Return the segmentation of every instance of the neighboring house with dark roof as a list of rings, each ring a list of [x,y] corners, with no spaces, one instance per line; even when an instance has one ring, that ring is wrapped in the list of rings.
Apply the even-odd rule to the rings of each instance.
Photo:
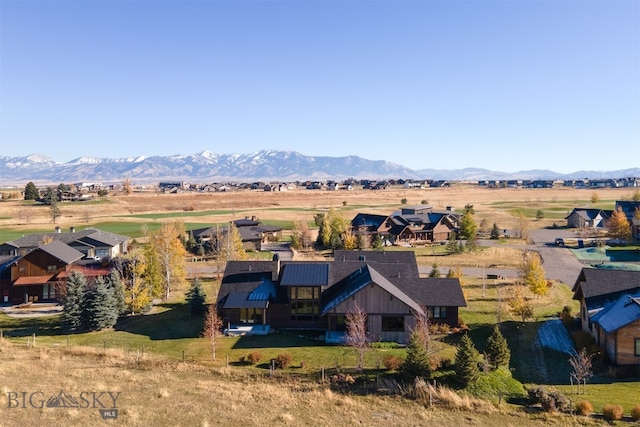
[[[360,235],[369,238],[369,245],[377,234],[384,240],[388,240],[396,244],[411,244],[430,243],[449,240],[452,232],[459,230],[460,215],[449,210],[443,211],[434,211],[432,207],[427,205],[417,205],[404,207],[388,216],[359,213],[351,222],[352,232],[356,235]]]
[[[565,218],[567,221],[567,226],[571,228],[606,228],[606,221],[611,217],[612,211],[608,210],[585,208],[574,208],[570,214]]]
[[[414,252],[352,251],[336,251],[332,261],[228,261],[218,296],[218,305],[228,325],[263,325],[264,331],[272,328],[325,330],[328,336],[344,334],[345,328],[345,316],[358,304],[368,315],[368,332],[371,340],[393,341],[406,343],[414,323],[414,314],[428,314],[432,322],[458,326],[458,308],[467,305],[458,279],[420,278]]]
[[[10,286],[2,291],[7,294],[10,303],[32,302],[55,300],[57,296],[56,292],[57,274],[68,269],[70,265],[83,257],[82,253],[59,240],[42,245],[14,261],[10,266]]]
[[[254,217],[245,217],[244,219],[234,220],[233,225],[238,229],[243,245],[244,250],[249,251],[261,251],[263,243],[277,241],[282,238],[282,228],[277,226],[261,224],[261,222]],[[191,230],[189,231],[195,239],[204,242],[210,241],[210,247],[215,247],[218,234],[223,235],[227,233],[227,225],[220,227],[207,227]]]
[[[81,252],[85,258],[106,257],[113,258],[127,253],[128,247],[129,237],[93,228],[87,228],[76,232],[75,227],[71,227],[69,232],[62,232],[60,228],[56,228],[55,232],[47,233],[35,233],[4,243],[0,245],[0,255],[24,255],[45,243],[54,241],[58,241],[72,247]]]
[[[71,271],[76,270],[80,271],[87,277],[107,276],[110,272],[112,267],[102,265],[105,261],[119,256],[127,251],[128,237],[91,228],[75,232],[74,228],[69,232],[39,233],[26,236],[0,245],[0,291],[2,302],[15,304],[27,302],[48,301],[59,301],[59,289],[67,280]],[[96,258],[100,258],[101,262],[96,262]]]
[[[601,346],[605,348],[609,361],[617,365],[639,364],[640,360],[640,311],[635,307],[640,297],[640,271],[591,268],[583,268],[578,277],[572,289],[574,293],[573,299],[580,301],[580,317],[583,329],[591,334]]]

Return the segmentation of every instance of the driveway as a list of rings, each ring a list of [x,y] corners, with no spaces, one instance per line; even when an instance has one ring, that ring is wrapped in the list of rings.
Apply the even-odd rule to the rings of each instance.
[[[560,281],[570,287],[574,285],[583,265],[573,254],[569,249],[555,245],[555,238],[560,237],[566,238],[575,237],[572,231],[561,229],[538,229],[529,233],[533,244],[529,245],[513,245],[518,249],[527,249],[539,252],[542,259],[547,279]],[[500,277],[513,278],[520,276],[517,268],[484,268],[480,266],[462,268],[463,274],[467,276],[484,277],[488,275],[496,275]],[[509,247],[508,243],[499,242],[495,240],[482,240],[477,243],[481,246],[494,246]],[[419,268],[421,275],[426,276],[431,272],[431,266],[423,266]],[[449,269],[439,267],[441,274],[446,275]]]
[[[34,303],[28,306],[4,306],[0,307],[0,310],[10,317],[23,318],[28,318],[55,315],[61,313],[63,308],[62,305],[47,303]]]
[[[575,237],[572,231],[568,230],[546,229],[539,229],[531,232],[530,235],[534,243],[533,248],[539,252],[543,261],[543,265],[547,279],[554,279],[562,282],[571,287],[573,286],[583,266],[583,265],[574,255],[569,249],[555,245],[555,238],[560,237]]]

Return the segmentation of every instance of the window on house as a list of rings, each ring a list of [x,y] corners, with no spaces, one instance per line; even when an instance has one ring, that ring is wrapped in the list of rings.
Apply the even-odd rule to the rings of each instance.
[[[55,265],[48,265],[47,268],[47,272],[50,273],[55,273],[57,269],[57,266]]]
[[[26,271],[26,267],[24,265],[20,265],[19,267],[19,271],[20,273],[24,273]]]
[[[242,308],[240,311],[240,322],[250,324],[262,324],[262,309],[256,308]]]
[[[310,321],[318,320],[320,303],[320,287],[290,287],[289,292],[290,302],[291,320]]]
[[[447,307],[439,306],[435,306],[437,307],[432,307],[431,314],[431,318],[436,319],[443,319],[447,317]]]
[[[382,316],[382,332],[404,332],[404,316]]]
[[[640,338],[636,338],[635,341],[635,356],[640,356]]]

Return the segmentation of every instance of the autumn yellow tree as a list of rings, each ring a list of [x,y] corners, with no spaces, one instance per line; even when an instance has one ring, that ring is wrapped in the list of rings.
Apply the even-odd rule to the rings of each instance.
[[[121,274],[124,280],[125,296],[125,303],[128,310],[131,314],[139,313],[150,307],[153,298],[152,285],[145,280],[145,272],[147,267],[145,263],[145,257],[139,254],[133,253],[126,259],[122,261],[123,266]]]
[[[524,293],[524,287],[521,285],[517,285],[514,291],[512,296],[509,298],[508,303],[509,308],[512,314],[522,317],[521,318],[524,323],[528,318],[533,318],[533,307],[530,301],[526,297]]]
[[[545,277],[545,272],[538,254],[533,252],[525,252],[520,270],[522,282],[534,295],[539,296],[546,295],[548,291],[547,281]]]
[[[161,282],[165,299],[169,298],[171,289],[179,286],[185,283],[186,279],[186,270],[185,261],[186,251],[182,242],[185,232],[183,223],[178,221],[164,222],[158,230],[149,236],[149,242],[147,248],[147,252],[149,259],[156,262],[160,272]]]
[[[614,210],[611,216],[606,223],[608,232],[610,237],[619,239],[624,240],[630,240],[632,232],[631,231],[631,227],[627,218],[624,212],[620,206],[615,210]]]

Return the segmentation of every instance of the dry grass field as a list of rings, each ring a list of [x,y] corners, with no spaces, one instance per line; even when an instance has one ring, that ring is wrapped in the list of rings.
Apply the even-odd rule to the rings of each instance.
[[[185,217],[199,213],[196,217],[198,222],[224,222],[246,216],[255,216],[264,221],[275,220],[311,220],[315,213],[333,209],[342,211],[347,218],[358,212],[387,214],[402,206],[401,201],[406,198],[406,205],[416,205],[425,202],[437,209],[444,209],[449,206],[456,210],[462,210],[467,203],[473,205],[477,213],[478,223],[485,218],[489,225],[495,222],[502,228],[513,228],[517,222],[513,212],[519,209],[533,219],[538,209],[545,211],[545,219],[538,221],[538,226],[565,223],[561,220],[576,206],[589,206],[594,193],[599,198],[598,207],[613,209],[615,200],[629,199],[632,194],[631,189],[606,189],[590,190],[567,188],[541,189],[488,189],[469,184],[454,184],[448,188],[413,189],[393,188],[382,190],[327,191],[298,189],[286,192],[242,191],[214,193],[190,193],[176,194],[134,193],[128,196],[112,195],[100,201],[77,203],[63,203],[59,205],[62,214],[55,223],[61,227],[76,226],[108,221],[137,221],[141,223],[162,220],[162,215],[185,213]],[[25,229],[53,227],[49,207],[32,205],[13,199],[0,203],[0,228],[21,228]],[[156,218],[139,216],[143,214],[157,214]]]
[[[297,381],[293,378],[254,376],[232,368],[212,368],[186,363],[172,362],[147,356],[139,360],[132,356],[125,357],[118,352],[72,347],[68,349],[23,348],[0,341],[0,373],[3,401],[0,405],[0,426],[7,427],[30,425],[98,426],[103,425],[134,426],[248,426],[258,425],[281,426],[414,426],[436,423],[442,426],[476,425],[525,426],[553,425],[558,426],[598,425],[586,419],[550,414],[531,415],[508,407],[497,407],[453,394],[442,394],[437,405],[430,407],[428,403],[396,396],[362,395],[339,391],[319,382]],[[42,407],[51,396],[56,396],[62,391],[70,399],[74,397],[79,405],[75,407]],[[100,409],[111,411],[117,408],[117,419],[103,419]]]

